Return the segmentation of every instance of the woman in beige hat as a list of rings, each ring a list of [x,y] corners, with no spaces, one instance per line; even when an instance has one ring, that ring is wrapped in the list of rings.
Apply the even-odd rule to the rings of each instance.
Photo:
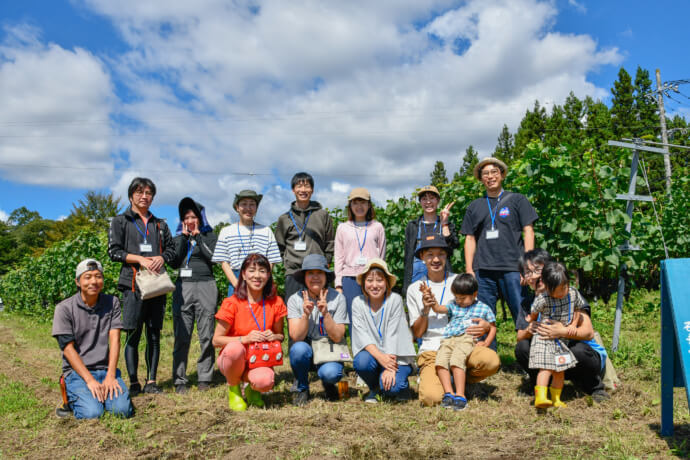
[[[355,298],[352,304],[352,349],[354,356],[353,366],[358,375],[365,381],[370,390],[364,401],[370,403],[377,403],[379,395],[401,399],[407,396],[408,380],[416,354],[400,295],[391,291],[398,278],[389,272],[385,261],[378,259],[370,259],[356,280],[363,290],[363,295]]]
[[[376,258],[385,259],[386,245],[385,231],[383,225],[375,219],[375,212],[369,192],[364,188],[354,188],[349,195],[347,208],[348,220],[340,224],[336,229],[334,256],[335,286],[346,298],[348,317],[351,323],[352,311],[351,306],[354,298],[362,294],[361,288],[357,282],[356,277],[368,262],[369,259]]]

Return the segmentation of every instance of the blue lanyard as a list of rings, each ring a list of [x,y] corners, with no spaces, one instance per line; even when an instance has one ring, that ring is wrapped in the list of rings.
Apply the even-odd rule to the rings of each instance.
[[[362,243],[360,243],[360,240],[358,230],[356,224],[355,227],[355,231],[358,243],[358,244],[360,255],[362,255],[363,249],[366,242],[369,221],[367,221],[365,225],[365,230],[364,239]]]
[[[250,312],[257,326],[261,331],[265,331],[266,329],[266,316],[265,303],[265,299],[262,299],[263,319],[263,324],[264,322],[263,330],[259,324],[257,319],[253,311],[251,304],[248,299],[248,304]]]
[[[148,228],[148,223],[149,219],[146,220],[145,227],[146,232],[142,231],[137,222],[136,223],[136,218],[135,216],[134,221],[135,227],[142,236],[144,239],[144,243],[147,244],[147,237],[149,233]],[[143,218],[142,221],[143,223]]]
[[[423,216],[420,220],[420,225],[418,225],[418,231],[417,240],[421,240],[421,229],[422,225],[424,226],[424,230],[425,234],[427,233],[427,229],[426,222],[423,221]],[[434,227],[432,231],[435,234],[440,220],[437,216],[437,219],[434,224]]]
[[[191,241],[195,241],[194,240],[188,240],[188,250],[186,259],[185,268],[188,268],[188,266],[194,247],[196,243],[196,241],[192,246]]]
[[[384,297],[383,305],[381,311],[381,316],[378,327],[377,328],[378,334],[381,340],[383,340],[383,337],[381,329],[382,322],[384,315],[385,309],[386,297]],[[369,299],[367,299],[368,304],[369,308],[369,312],[372,319],[373,324],[376,325],[374,317],[371,310],[371,307]]]
[[[326,336],[324,325],[324,317],[322,316],[320,316],[319,321],[319,331],[321,336]]]
[[[444,273],[444,283],[441,297],[438,302],[439,302],[439,305],[442,305],[442,300],[443,300],[446,288],[447,274],[448,273]],[[427,286],[429,286],[429,282],[428,275],[426,281]]]
[[[300,241],[304,241],[302,237],[302,235],[306,230],[309,218],[311,214],[311,211],[308,213],[304,222],[304,226],[300,229],[295,220],[292,211],[289,211],[289,215],[298,234],[298,238]]]
[[[498,210],[498,206],[501,198],[504,192],[503,190],[502,190],[499,195],[496,202],[496,206],[494,210],[492,210],[489,199],[488,194],[486,196],[488,206],[491,219],[491,229],[493,230],[495,229],[495,225],[496,211]]]
[[[243,241],[243,239],[240,232],[240,224],[238,221],[237,226],[238,237],[240,241],[241,251],[241,255],[246,257],[251,250],[252,248],[252,242],[254,233],[255,223],[256,222],[252,222],[252,228],[249,239],[249,247],[248,251],[245,251]]]

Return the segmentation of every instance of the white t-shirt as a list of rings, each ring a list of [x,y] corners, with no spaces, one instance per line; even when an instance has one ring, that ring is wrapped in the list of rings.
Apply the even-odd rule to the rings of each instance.
[[[410,325],[411,328],[420,316],[423,310],[422,293],[419,288],[421,283],[427,283],[440,305],[447,305],[454,300],[454,296],[451,291],[451,286],[457,274],[450,274],[445,281],[438,282],[427,281],[426,278],[413,283],[408,287],[407,294],[407,303]],[[422,343],[419,349],[419,353],[427,351],[438,351],[442,339],[445,326],[448,324],[448,318],[446,314],[439,314],[430,309],[428,320],[428,327],[422,338]]]

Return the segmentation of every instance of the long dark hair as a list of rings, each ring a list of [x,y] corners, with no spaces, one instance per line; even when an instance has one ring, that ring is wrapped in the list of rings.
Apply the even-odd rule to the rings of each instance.
[[[365,200],[369,203],[369,208],[365,216],[365,221],[372,221],[376,218],[376,214],[373,203],[369,200]],[[351,208],[352,203],[353,199],[348,202],[347,208],[348,216],[348,220],[355,222],[355,216]]]
[[[246,268],[253,264],[255,264],[267,270],[269,274],[269,278],[263,289],[262,295],[265,300],[268,300],[276,296],[276,287],[272,277],[270,261],[263,255],[258,253],[252,253],[246,257],[242,264],[238,281],[238,286],[234,294],[240,299],[243,300],[247,300],[247,285],[243,274]]]

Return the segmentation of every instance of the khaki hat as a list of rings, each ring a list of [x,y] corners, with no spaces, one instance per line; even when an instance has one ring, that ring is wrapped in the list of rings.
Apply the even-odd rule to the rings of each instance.
[[[238,203],[241,199],[246,198],[252,199],[257,203],[257,208],[263,196],[262,194],[258,194],[252,190],[243,190],[236,194],[233,203],[233,207],[236,211]]]
[[[89,258],[81,261],[77,266],[75,272],[75,279],[78,281],[81,275],[88,271],[97,270],[103,274],[103,268],[101,263],[95,259]]]
[[[397,282],[397,277],[390,272],[385,261],[379,258],[373,258],[368,260],[367,264],[357,276],[356,279],[357,283],[363,288],[363,279],[366,274],[373,268],[377,268],[381,269],[385,273],[388,280],[388,292],[390,292],[392,288]]]
[[[349,198],[348,196],[348,201],[352,201],[352,200],[357,198],[362,199],[368,201],[370,201],[370,194],[367,189],[362,187],[357,187],[359,188],[354,188],[350,193]]]
[[[430,185],[420,188],[417,192],[418,199],[419,197],[428,192],[435,194],[440,200],[440,194],[438,190],[435,186],[431,185]]]
[[[483,167],[489,164],[493,164],[497,166],[501,171],[501,175],[505,177],[506,173],[507,173],[508,169],[507,165],[502,161],[496,158],[492,157],[481,159],[478,163],[474,168],[473,172],[475,177],[479,180],[481,180],[480,173]]]

